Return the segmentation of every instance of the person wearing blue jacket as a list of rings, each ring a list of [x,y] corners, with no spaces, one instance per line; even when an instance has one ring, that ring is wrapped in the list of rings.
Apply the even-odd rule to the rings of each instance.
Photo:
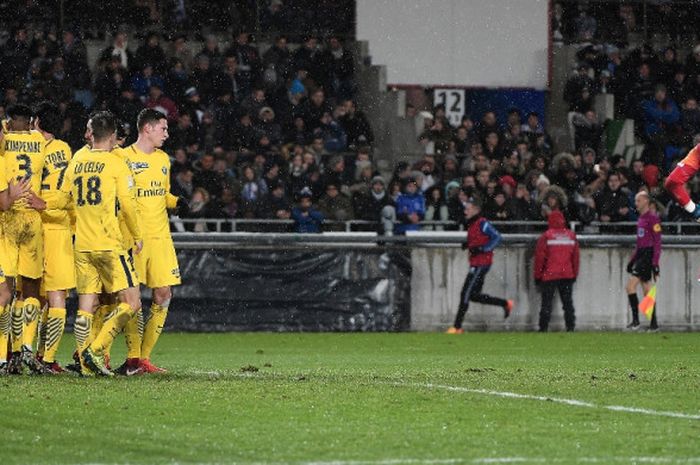
[[[680,112],[677,105],[672,99],[668,98],[666,88],[663,84],[658,84],[655,90],[654,98],[643,101],[641,105],[643,110],[645,134],[650,138],[664,136],[671,127],[679,123],[680,119]]]
[[[299,205],[293,208],[291,213],[291,217],[294,221],[294,231],[300,233],[320,233],[322,228],[324,217],[322,213],[314,208],[312,204],[312,193],[308,188],[304,188],[300,194]]]
[[[415,178],[409,177],[407,180],[403,191],[396,200],[396,216],[399,223],[394,226],[395,233],[403,235],[408,231],[415,231],[420,229],[419,223],[424,219],[426,210],[425,199],[418,189],[417,183]]]

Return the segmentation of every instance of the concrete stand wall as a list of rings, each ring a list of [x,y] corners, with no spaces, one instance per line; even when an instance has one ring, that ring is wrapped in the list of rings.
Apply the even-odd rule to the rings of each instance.
[[[587,247],[581,249],[580,274],[574,288],[574,299],[577,321],[577,330],[622,330],[630,320],[625,287],[628,277],[625,268],[631,252],[631,248],[611,247]],[[412,255],[412,330],[425,331],[442,331],[453,324],[461,288],[468,271],[467,254],[458,247],[413,248]],[[471,303],[464,325],[466,331],[495,330],[537,330],[541,295],[535,288],[532,271],[534,249],[530,247],[507,246],[496,250],[493,266],[486,278],[484,292],[496,296],[511,298],[516,301],[516,309],[510,318],[504,321],[501,308]],[[700,266],[700,253],[699,249],[666,246],[663,250],[660,264],[661,274],[657,289],[658,319],[662,330],[700,330],[700,284],[697,279]],[[555,296],[550,331],[564,330],[563,313],[559,299]],[[640,317],[645,327],[644,316]]]

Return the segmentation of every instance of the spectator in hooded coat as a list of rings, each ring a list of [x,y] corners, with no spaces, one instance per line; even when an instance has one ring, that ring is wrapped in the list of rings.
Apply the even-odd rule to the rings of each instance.
[[[542,298],[539,319],[539,332],[547,332],[552,310],[552,302],[555,290],[558,290],[564,308],[566,331],[574,331],[575,325],[575,311],[572,297],[573,285],[578,275],[579,265],[579,247],[575,233],[567,228],[563,214],[559,211],[552,211],[548,218],[549,229],[540,236],[536,245],[534,269],[534,278],[542,293]]]

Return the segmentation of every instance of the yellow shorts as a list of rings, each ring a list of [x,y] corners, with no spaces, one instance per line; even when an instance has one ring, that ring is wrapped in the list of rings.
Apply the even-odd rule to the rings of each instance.
[[[138,286],[139,282],[132,258],[125,251],[99,251],[85,252],[75,251],[76,289],[79,294],[98,294],[102,292],[113,293],[129,288]]]
[[[70,230],[44,227],[44,270],[42,286],[45,291],[55,291],[72,289],[76,287],[75,260],[73,247],[72,234]]]
[[[2,223],[4,252],[2,256],[2,267],[6,275],[11,277],[20,276],[35,279],[41,278],[43,274],[44,257],[43,240],[43,231],[41,217],[37,211],[11,211],[2,214]]]
[[[144,238],[142,251],[134,256],[137,273],[140,278],[142,283],[152,289],[161,287],[179,285],[181,281],[179,267],[173,242],[171,237],[165,238]]]

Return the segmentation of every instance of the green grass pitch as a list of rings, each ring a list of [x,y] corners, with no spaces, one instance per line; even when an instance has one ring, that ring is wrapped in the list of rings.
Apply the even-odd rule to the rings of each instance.
[[[700,463],[700,335],[688,333],[630,334],[610,333],[479,333],[454,336],[439,334],[285,334],[249,333],[219,334],[163,334],[153,360],[171,370],[167,375],[106,379],[82,379],[71,376],[49,377],[0,377],[0,464],[279,464],[358,465],[530,463],[671,464]],[[69,335],[63,341],[60,360],[67,361],[74,340]],[[121,337],[114,345],[115,363],[125,356]]]

